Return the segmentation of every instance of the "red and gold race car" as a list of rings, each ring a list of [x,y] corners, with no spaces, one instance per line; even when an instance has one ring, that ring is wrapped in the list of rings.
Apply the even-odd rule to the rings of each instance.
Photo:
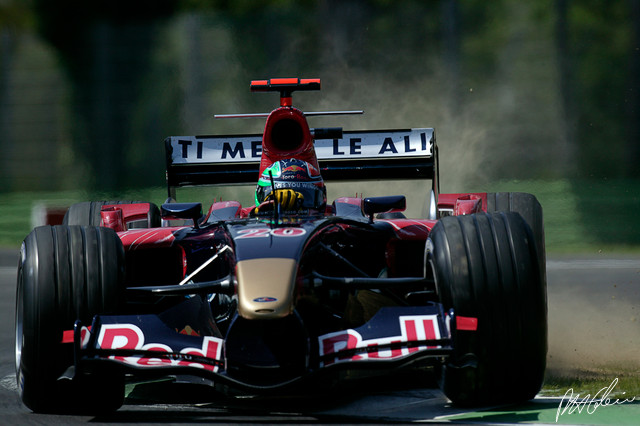
[[[125,385],[156,381],[210,386],[214,391],[253,394],[285,394],[335,383],[348,370],[373,371],[425,367],[437,374],[443,391],[455,404],[476,405],[528,400],[538,393],[544,376],[547,344],[545,241],[541,206],[533,195],[522,193],[439,193],[438,152],[433,128],[389,130],[345,131],[340,128],[309,128],[308,116],[354,114],[362,111],[303,112],[293,106],[293,92],[320,89],[320,79],[281,78],[251,82],[251,91],[280,93],[280,105],[270,113],[225,115],[220,118],[247,117],[267,119],[263,134],[171,137],[165,139],[168,198],[160,207],[149,202],[95,201],[70,206],[61,225],[36,227],[25,239],[21,249],[17,283],[16,362],[18,387],[23,403],[35,412],[93,412],[118,409],[124,402]],[[400,179],[421,180],[429,202],[424,217],[406,217],[406,197],[400,193],[373,197],[349,196],[330,198],[332,181],[383,180],[381,184]],[[217,201],[205,207],[199,202],[177,202],[177,190],[189,186],[248,184],[256,185],[253,202]]]

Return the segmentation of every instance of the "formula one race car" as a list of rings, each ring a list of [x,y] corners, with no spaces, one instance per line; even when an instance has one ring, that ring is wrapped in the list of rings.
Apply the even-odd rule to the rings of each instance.
[[[540,390],[545,368],[547,343],[545,246],[541,206],[533,195],[521,193],[439,194],[438,153],[433,128],[343,132],[341,128],[309,128],[307,116],[357,113],[352,111],[305,113],[291,106],[293,91],[320,89],[320,80],[291,78],[252,81],[251,90],[280,92],[280,106],[269,114],[238,114],[230,117],[266,117],[263,135],[169,137],[165,140],[169,199],[161,207],[145,202],[87,202],[71,205],[62,225],[36,227],[23,242],[18,270],[16,324],[16,363],[18,387],[23,403],[35,412],[116,410],[123,404],[125,384],[156,380],[207,385],[215,390],[252,394],[300,392],[345,377],[344,371],[392,370],[422,364],[437,373],[442,390],[454,403],[468,406],[528,400]],[[405,218],[405,195],[336,198],[328,203],[325,181],[380,179],[430,179],[428,218]],[[176,203],[176,190],[186,186],[231,184],[256,183],[255,204],[242,206],[238,201],[215,201],[204,215],[201,203]]]

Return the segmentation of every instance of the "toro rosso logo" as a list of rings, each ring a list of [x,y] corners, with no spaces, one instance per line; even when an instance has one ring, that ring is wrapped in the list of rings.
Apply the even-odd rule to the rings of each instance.
[[[221,360],[223,341],[219,338],[208,336],[203,337],[201,347],[184,347],[178,351],[168,345],[161,343],[146,342],[144,333],[139,327],[133,324],[106,324],[101,327],[98,338],[97,349],[117,349],[147,351],[144,355],[126,356],[112,355],[108,358],[127,364],[140,367],[182,366],[195,367],[214,372],[218,372],[218,366],[212,365]],[[211,364],[192,361],[197,358],[209,358],[213,363]],[[154,356],[153,352],[163,355],[161,356]]]

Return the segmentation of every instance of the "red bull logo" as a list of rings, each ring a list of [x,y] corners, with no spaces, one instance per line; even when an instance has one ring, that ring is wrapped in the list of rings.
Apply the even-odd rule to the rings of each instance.
[[[292,165],[284,169],[283,172],[293,172],[304,171],[304,168],[301,167],[296,165]]]
[[[219,367],[214,362],[222,360],[222,354],[223,340],[217,337],[207,336],[202,337],[201,345],[197,347],[186,347],[176,350],[166,344],[146,341],[144,333],[139,327],[133,324],[106,324],[101,327],[98,338],[97,347],[101,349],[121,349],[143,351],[147,352],[139,355],[125,356],[112,355],[108,358],[127,364],[153,367],[164,366],[185,366],[202,368],[209,371],[217,372]],[[195,362],[196,359],[209,359],[210,363]],[[165,355],[154,357],[154,352],[159,354]]]

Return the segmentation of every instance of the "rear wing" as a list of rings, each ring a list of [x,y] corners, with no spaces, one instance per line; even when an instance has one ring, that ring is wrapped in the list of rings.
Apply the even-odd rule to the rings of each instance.
[[[437,151],[434,128],[420,128],[418,129],[371,131],[345,131],[341,139],[325,140],[319,139],[315,141],[315,149],[322,175],[324,180],[378,180],[401,179],[433,179],[433,187],[437,195]],[[165,141],[167,168],[167,183],[170,197],[175,198],[175,188],[189,186],[230,184],[249,184],[257,182],[262,149],[262,134],[248,135],[218,136],[169,136]]]

